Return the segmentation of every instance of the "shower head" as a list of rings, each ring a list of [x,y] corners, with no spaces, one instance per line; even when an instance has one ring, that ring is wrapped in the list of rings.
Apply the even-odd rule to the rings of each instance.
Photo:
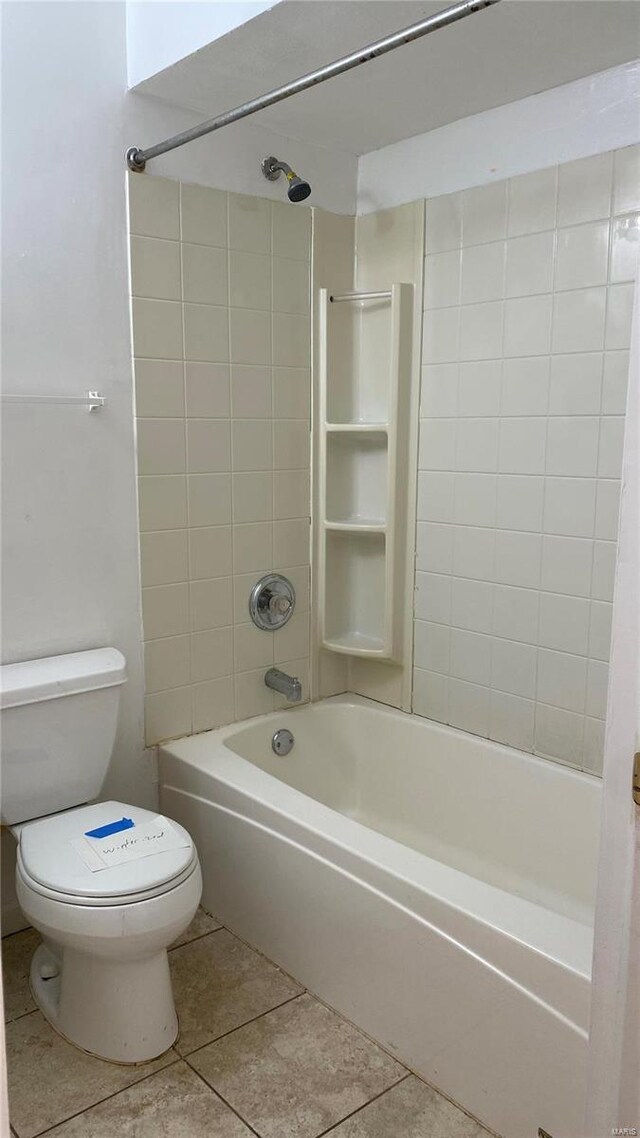
[[[288,180],[288,187],[287,191],[289,200],[296,203],[305,200],[311,193],[310,184],[299,177],[287,163],[272,156],[264,158],[261,166],[263,174],[269,181],[276,181],[282,171]]]

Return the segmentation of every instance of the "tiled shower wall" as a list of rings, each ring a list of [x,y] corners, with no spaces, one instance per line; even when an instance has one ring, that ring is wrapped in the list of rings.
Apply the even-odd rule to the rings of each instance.
[[[427,201],[415,628],[414,711],[465,730],[595,772],[601,771],[632,296],[639,247],[640,151],[633,147]]]
[[[163,178],[131,175],[129,185],[141,553],[146,685],[146,743],[203,730],[274,709],[280,699],[264,686],[264,671],[274,663],[299,676],[308,694],[309,624],[309,450],[310,416],[309,280],[311,213],[307,208],[222,192]],[[248,619],[248,595],[258,578],[273,568],[291,577],[297,592],[297,611],[285,628],[273,634],[257,630]]]

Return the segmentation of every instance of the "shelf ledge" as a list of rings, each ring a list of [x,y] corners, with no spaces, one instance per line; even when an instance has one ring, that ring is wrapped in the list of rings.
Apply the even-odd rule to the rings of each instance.
[[[373,637],[357,632],[351,632],[334,637],[326,637],[322,643],[325,648],[338,653],[368,657],[390,658],[384,642],[381,638]]]

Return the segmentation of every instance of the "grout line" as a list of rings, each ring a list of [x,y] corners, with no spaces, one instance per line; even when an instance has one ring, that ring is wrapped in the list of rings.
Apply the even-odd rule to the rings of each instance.
[[[358,1114],[369,1106],[383,1097],[396,1087],[411,1077],[412,1072],[408,1070],[403,1076],[382,1091],[375,1095],[365,1103],[358,1107],[329,1127],[318,1134],[315,1138],[323,1138],[333,1132],[344,1123]]]
[[[274,1006],[234,1027],[183,1055],[179,1056],[187,1062],[195,1055],[212,1045],[217,1043],[238,1031],[270,1014],[270,1013],[299,999],[304,995],[309,994],[305,988],[302,991]],[[274,967],[278,967],[272,961],[268,961]],[[179,1043],[179,1039],[175,1042]]]
[[[232,1105],[224,1096],[205,1079],[203,1075],[188,1064],[189,1068],[196,1076],[207,1088],[211,1093],[222,1101],[225,1105],[249,1130],[256,1138],[261,1138],[261,1136],[247,1120]]]
[[[223,930],[224,926],[220,925],[217,929],[211,929],[188,940],[171,946],[167,950],[169,953],[186,947],[196,942]],[[166,690],[173,690],[171,689],[163,689]]]

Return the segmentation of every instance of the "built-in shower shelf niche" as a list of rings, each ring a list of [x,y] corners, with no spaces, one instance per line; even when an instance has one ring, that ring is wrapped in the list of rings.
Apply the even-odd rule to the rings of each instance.
[[[389,660],[400,658],[402,618],[397,599],[401,550],[397,546],[398,493],[406,495],[406,487],[398,487],[398,449],[407,445],[412,322],[412,284],[394,284],[374,292],[333,295],[321,289],[320,310],[319,582],[319,603],[322,646],[342,654]]]

